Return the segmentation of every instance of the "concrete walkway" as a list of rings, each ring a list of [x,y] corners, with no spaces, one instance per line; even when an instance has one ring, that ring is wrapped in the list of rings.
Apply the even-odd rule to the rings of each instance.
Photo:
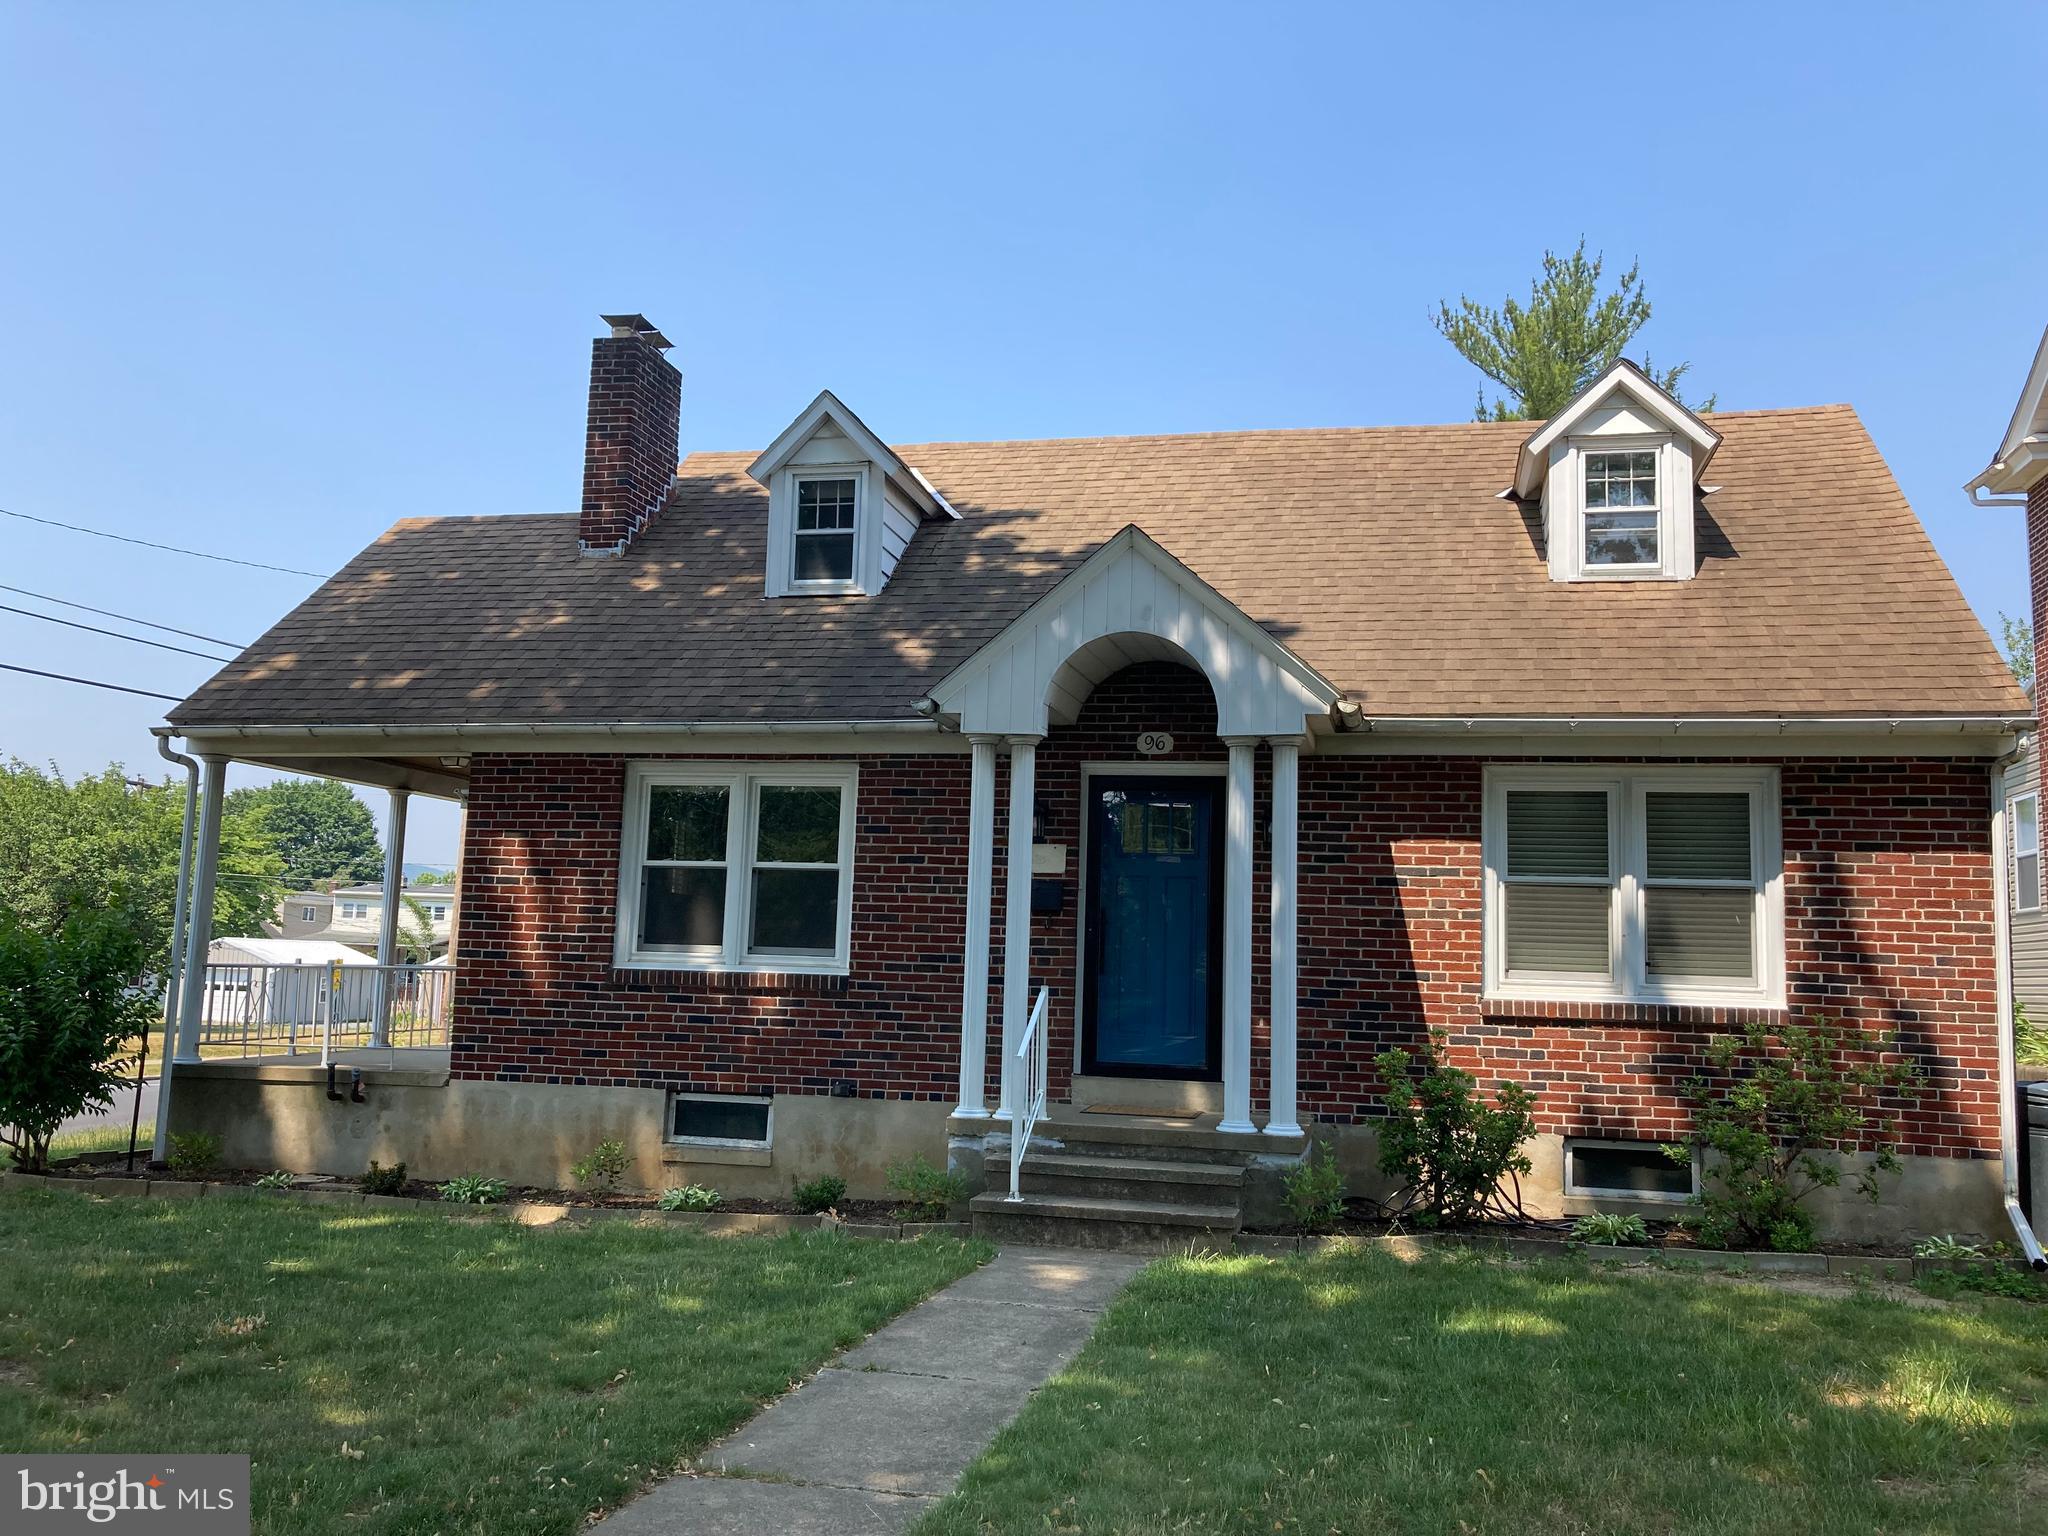
[[[1113,1253],[1006,1248],[989,1264],[914,1308],[775,1403],[698,1460],[709,1476],[681,1476],[666,1482],[594,1527],[607,1536],[821,1536],[901,1531],[955,1485],[961,1473],[1043,1382],[1077,1354],[1103,1310],[1145,1260]]]

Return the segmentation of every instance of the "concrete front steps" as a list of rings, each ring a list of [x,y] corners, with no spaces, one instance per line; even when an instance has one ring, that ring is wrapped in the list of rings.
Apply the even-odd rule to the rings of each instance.
[[[1078,1113],[1064,1106],[1037,1126],[1020,1172],[1021,1201],[1008,1201],[1009,1147],[1008,1129],[981,1127],[985,1190],[969,1202],[975,1233],[999,1242],[1152,1252],[1197,1248],[1228,1251],[1244,1220],[1247,1187],[1277,1164],[1298,1159],[1306,1140],[1218,1132],[1211,1114],[1196,1122]]]

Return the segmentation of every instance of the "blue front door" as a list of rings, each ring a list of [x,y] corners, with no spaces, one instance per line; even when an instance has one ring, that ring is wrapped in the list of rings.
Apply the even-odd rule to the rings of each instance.
[[[1084,1012],[1084,1069],[1090,1073],[1201,1078],[1216,1077],[1220,1034],[1218,795],[1216,782],[1204,777],[1141,778],[1092,777],[1088,813],[1087,989]]]

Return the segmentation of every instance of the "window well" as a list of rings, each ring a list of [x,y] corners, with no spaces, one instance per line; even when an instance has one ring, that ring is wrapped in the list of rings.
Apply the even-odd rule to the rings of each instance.
[[[672,1139],[758,1145],[767,1145],[769,1138],[771,1101],[767,1099],[720,1096],[678,1095],[673,1101],[671,1131]]]

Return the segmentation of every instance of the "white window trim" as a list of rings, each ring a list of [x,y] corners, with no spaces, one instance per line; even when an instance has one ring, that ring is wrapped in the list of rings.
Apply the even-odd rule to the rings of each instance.
[[[627,766],[617,896],[614,964],[619,969],[678,970],[780,974],[849,974],[858,771],[857,763],[753,762],[644,762]],[[755,867],[755,809],[761,787],[822,786],[841,787],[838,863],[839,883],[834,953],[829,956],[750,953],[745,946]],[[637,943],[641,869],[645,857],[648,791],[657,785],[714,785],[728,788],[727,877],[723,941],[718,948],[644,947]]]
[[[882,519],[872,465],[864,461],[843,463],[794,465],[776,472],[771,489],[770,520],[766,596],[864,595],[879,588]],[[809,480],[854,480],[855,484],[854,548],[851,579],[798,581],[795,576],[798,485]]]
[[[305,922],[312,922],[317,920],[318,909],[314,906],[302,905],[300,911],[300,921]]]
[[[1551,576],[1556,580],[1573,582],[1682,580],[1692,578],[1697,561],[1693,508],[1692,460],[1688,448],[1668,434],[1632,432],[1591,434],[1568,437],[1553,448],[1553,465],[1545,483],[1544,515]],[[1657,454],[1658,561],[1632,565],[1596,565],[1586,562],[1585,455],[1593,453],[1647,452]]]
[[[1588,575],[1605,575],[1621,572],[1637,574],[1660,572],[1663,568],[1668,520],[1665,515],[1664,454],[1661,449],[1597,447],[1597,439],[1583,444],[1578,455],[1578,482],[1580,499],[1578,563]],[[1595,510],[1587,500],[1585,492],[1592,456],[1627,456],[1644,451],[1654,452],[1652,479],[1655,499],[1651,506],[1618,508],[1606,505]],[[1615,512],[1648,513],[1655,518],[1657,559],[1625,563],[1595,563],[1587,558],[1588,520],[1593,516]],[[1633,484],[1633,474],[1623,478]]]
[[[1785,998],[1784,903],[1779,782],[1776,768],[1741,765],[1576,765],[1489,766],[1484,773],[1482,830],[1484,997],[1510,1001],[1593,1001],[1708,1006],[1779,1007]],[[1644,951],[1646,841],[1642,799],[1647,790],[1745,790],[1751,795],[1752,860],[1760,876],[1755,923],[1757,979],[1752,982],[1659,979],[1646,974]],[[1510,789],[1600,788],[1609,791],[1609,861],[1618,867],[1610,913],[1610,974],[1605,978],[1571,975],[1506,975],[1504,953],[1505,796]]]
[[[2011,829],[2009,878],[2012,895],[2012,911],[2017,914],[2037,913],[2043,910],[2043,892],[2048,883],[2042,872],[2040,843],[2039,796],[2038,791],[2029,791],[2011,796],[2008,801],[2008,823]],[[2035,845],[2032,854],[2036,861],[2035,901],[2030,906],[2022,900],[2023,887],[2019,878],[2020,861],[2025,852],[2020,846],[2018,810],[2022,803],[2031,803],[2034,809]]]
[[[1690,1159],[1691,1189],[1684,1194],[1577,1185],[1573,1176],[1573,1150],[1580,1147],[1619,1150],[1657,1149],[1661,1157],[1661,1143],[1649,1140],[1619,1140],[1608,1138],[1567,1136],[1564,1140],[1562,1150],[1562,1188],[1565,1196],[1589,1199],[1639,1201],[1663,1204],[1684,1204],[1700,1191],[1702,1180],[1702,1157],[1696,1146]]]
[[[740,1150],[757,1150],[772,1148],[774,1129],[774,1099],[756,1096],[687,1092],[677,1092],[670,1096],[665,1128],[667,1145],[724,1148]],[[694,1102],[738,1103],[766,1106],[763,1138],[759,1139],[704,1137],[675,1134],[674,1128],[676,1121],[675,1104],[683,1101]]]

